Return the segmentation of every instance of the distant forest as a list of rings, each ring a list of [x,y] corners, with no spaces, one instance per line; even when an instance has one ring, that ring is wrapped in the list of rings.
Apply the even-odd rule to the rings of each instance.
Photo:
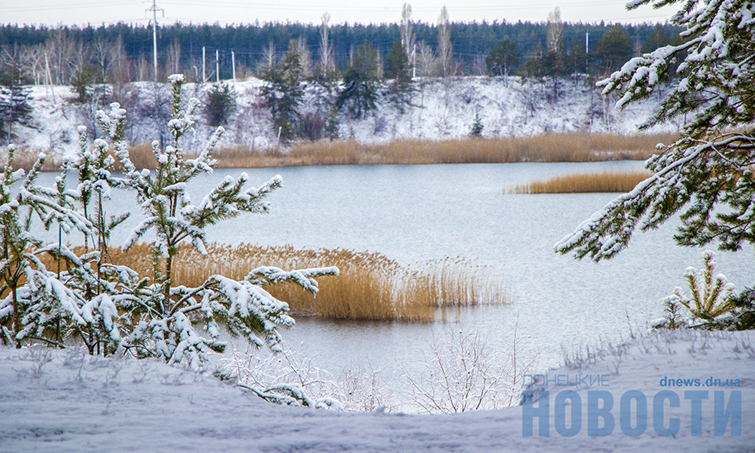
[[[102,81],[128,82],[153,79],[153,32],[151,27],[120,23],[108,26],[59,27],[0,25],[0,51],[4,57],[12,56],[25,67],[26,83],[44,83],[48,73],[53,84],[72,85],[86,67]],[[204,60],[205,80],[216,80],[215,67],[219,68],[219,79],[231,79],[234,66],[237,79],[258,74],[270,58],[281,59],[288,49],[290,41],[295,40],[309,53],[312,66],[318,64],[321,47],[321,26],[295,23],[268,23],[261,25],[171,25],[157,27],[159,77],[162,82],[169,73],[183,72],[191,80],[201,80]],[[548,41],[550,22],[484,22],[448,23],[454,68],[451,75],[497,75],[494,68],[505,67],[507,75],[521,73],[528,58],[545,56],[554,46]],[[562,73],[602,74],[615,68],[628,51],[630,55],[679,39],[680,28],[666,24],[615,25],[602,23],[561,23],[560,62]],[[342,73],[346,71],[356,52],[365,42],[369,42],[382,59],[388,55],[394,43],[401,42],[401,24],[362,25],[329,25],[328,40],[336,68]],[[412,67],[419,68],[418,76],[449,75],[448,70],[443,74],[433,74],[428,65],[420,66],[419,59],[434,61],[439,51],[439,26],[419,22],[413,23],[414,43]],[[618,29],[621,41],[616,61],[606,62],[611,43],[605,43],[605,36]],[[495,66],[495,48],[505,50],[504,42],[514,44],[504,66]],[[598,53],[601,41],[604,48]]]

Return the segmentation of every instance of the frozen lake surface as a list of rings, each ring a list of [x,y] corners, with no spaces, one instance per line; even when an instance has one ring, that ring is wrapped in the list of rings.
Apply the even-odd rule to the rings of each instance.
[[[700,267],[702,250],[674,246],[672,224],[655,231],[636,234],[628,248],[613,260],[597,264],[555,254],[551,246],[616,195],[608,194],[508,195],[502,189],[521,183],[574,172],[642,168],[642,162],[540,163],[411,166],[347,166],[247,170],[251,184],[257,186],[276,174],[283,175],[284,187],[270,196],[271,214],[247,216],[222,223],[209,231],[210,241],[317,248],[341,248],[379,252],[403,263],[459,256],[485,266],[491,278],[506,283],[512,303],[464,310],[458,323],[419,324],[344,322],[297,319],[297,327],[282,333],[291,348],[316,357],[317,365],[336,373],[358,360],[386,370],[386,376],[401,374],[397,364],[413,363],[428,350],[431,339],[449,328],[479,331],[503,352],[510,348],[516,326],[521,354],[538,358],[537,365],[541,370],[560,364],[563,350],[627,339],[631,330],[645,330],[651,320],[662,315],[662,300],[677,286],[684,286],[683,271],[689,266]],[[724,273],[741,291],[755,273],[752,249],[748,247],[737,254],[718,252],[718,272]],[[217,170],[210,178],[198,180],[191,196],[200,197],[225,175],[238,175],[240,170]],[[113,213],[137,208],[133,200],[116,199]],[[114,235],[114,244],[127,236],[125,227]]]

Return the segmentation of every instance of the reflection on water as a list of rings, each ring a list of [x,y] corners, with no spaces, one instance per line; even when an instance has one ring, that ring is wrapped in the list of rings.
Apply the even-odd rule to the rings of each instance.
[[[596,264],[554,254],[551,245],[616,195],[612,194],[504,195],[501,189],[532,180],[578,171],[638,169],[640,162],[612,162],[604,163],[395,166],[347,166],[248,170],[252,184],[258,185],[280,172],[285,187],[270,196],[271,214],[234,219],[208,230],[211,241],[334,248],[377,251],[404,263],[459,256],[488,267],[491,278],[504,279],[514,301],[505,307],[482,307],[463,311],[458,326],[481,331],[495,346],[504,350],[510,346],[516,320],[524,354],[538,354],[540,367],[557,366],[563,345],[570,348],[628,337],[631,328],[644,330],[650,320],[662,314],[661,299],[684,282],[682,275],[687,266],[699,266],[701,250],[674,247],[673,228],[666,226],[654,232],[637,234],[628,249],[613,260]],[[303,353],[317,356],[323,367],[335,371],[362,357],[398,376],[396,362],[412,363],[427,346],[433,334],[443,333],[444,325],[339,322],[299,319],[296,328],[283,333],[291,346],[302,345]],[[718,269],[740,288],[752,284],[753,267],[752,248],[735,254],[719,252]],[[192,193],[196,200],[226,174],[239,174],[237,170],[219,170]],[[115,199],[111,210],[136,209],[133,200]],[[114,243],[124,239],[128,232],[124,229],[114,234]]]

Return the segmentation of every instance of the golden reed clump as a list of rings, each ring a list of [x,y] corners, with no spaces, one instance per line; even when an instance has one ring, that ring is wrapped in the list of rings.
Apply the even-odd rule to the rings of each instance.
[[[482,268],[476,267],[460,259],[450,259],[428,262],[413,268],[403,266],[379,253],[359,252],[342,249],[296,249],[289,245],[275,247],[267,246],[210,244],[207,248],[208,254],[204,257],[189,245],[181,246],[173,271],[176,285],[191,287],[199,286],[211,275],[220,274],[233,279],[243,279],[249,271],[260,266],[272,266],[287,270],[328,266],[337,266],[341,272],[339,276],[325,276],[318,279],[320,290],[316,297],[294,284],[277,285],[266,288],[275,297],[290,304],[291,314],[336,319],[426,322],[436,321],[436,314],[445,318],[446,308],[484,304],[502,304],[507,301],[504,286],[486,278]],[[137,244],[125,253],[116,248],[109,251],[109,261],[115,264],[128,266],[143,275],[152,275],[152,261],[148,244]]]
[[[631,191],[638,183],[651,176],[651,173],[644,171],[630,171],[618,172],[605,171],[601,172],[571,174],[552,178],[548,180],[536,181],[525,184],[518,185],[512,188],[504,189],[504,193],[525,194],[568,193],[626,192]]]

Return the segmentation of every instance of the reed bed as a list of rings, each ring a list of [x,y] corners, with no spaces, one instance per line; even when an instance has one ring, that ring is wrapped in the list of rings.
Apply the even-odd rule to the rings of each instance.
[[[603,134],[571,133],[567,134],[551,134],[528,137],[494,138],[470,138],[440,141],[420,140],[398,140],[382,144],[364,144],[353,141],[324,141],[294,144],[285,153],[279,150],[255,151],[237,147],[227,147],[218,151],[220,165],[228,167],[268,167],[334,165],[410,165],[464,163],[562,162],[579,162],[621,160],[645,160],[653,154],[657,143],[672,143],[678,137],[673,134],[661,134],[624,136]]]
[[[341,165],[411,165],[461,163],[565,162],[579,162],[621,160],[645,160],[653,154],[657,143],[673,143],[678,137],[674,134],[639,134],[628,136],[605,134],[567,133],[563,134],[548,134],[529,137],[485,138],[466,138],[440,141],[424,140],[399,140],[378,144],[366,144],[353,141],[325,141],[296,143],[287,148],[251,149],[247,146],[229,145],[219,147],[216,152],[219,168],[265,168],[295,166]],[[154,168],[156,163],[150,144],[135,144],[129,147],[131,159],[137,168]],[[30,168],[38,152],[18,150],[16,160],[16,168]],[[44,171],[57,171],[63,157],[57,152],[45,165]],[[8,154],[4,150],[0,155],[0,165],[4,164]]]
[[[638,183],[651,176],[651,172],[643,171],[626,171],[622,172],[602,171],[603,172],[579,173],[556,177],[548,180],[536,181],[520,185],[504,190],[505,193],[524,194],[569,193],[625,192],[631,191]]]
[[[426,322],[435,321],[438,316],[444,319],[448,308],[484,304],[502,304],[506,302],[506,293],[503,286],[486,278],[484,270],[460,259],[448,259],[423,263],[412,267],[403,266],[378,253],[362,252],[340,249],[296,249],[291,246],[263,247],[244,244],[234,246],[211,243],[207,248],[208,256],[202,256],[189,245],[181,246],[178,259],[174,266],[175,285],[200,286],[209,276],[217,274],[236,279],[243,279],[250,270],[260,266],[274,266],[286,270],[330,266],[338,266],[340,276],[328,276],[318,279],[320,290],[316,297],[293,284],[278,285],[267,288],[275,297],[289,303],[293,315],[334,319]],[[126,253],[117,248],[109,252],[112,263],[129,266],[143,275],[152,275],[151,255],[147,244],[137,244]]]

